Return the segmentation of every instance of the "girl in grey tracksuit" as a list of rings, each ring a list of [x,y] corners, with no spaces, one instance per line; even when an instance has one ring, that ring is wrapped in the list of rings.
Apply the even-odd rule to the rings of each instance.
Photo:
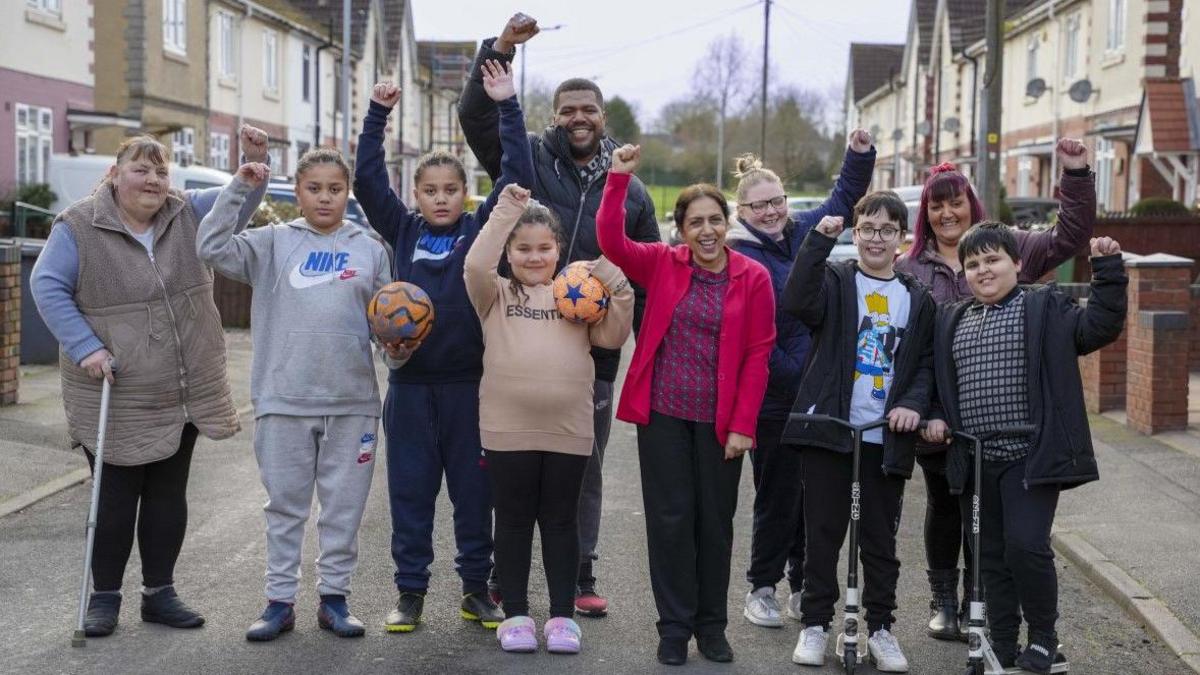
[[[349,190],[348,170],[336,151],[321,150],[316,162],[301,160],[296,188],[303,213],[315,216],[234,233],[238,212],[256,177],[242,170],[224,190],[212,211],[202,221],[197,241],[198,257],[224,275],[254,287],[251,317],[253,352],[251,387],[256,423],[254,447],[268,501],[264,507],[267,524],[267,612],[250,629],[248,640],[271,639],[291,627],[300,573],[301,549],[314,486],[319,500],[317,586],[322,599],[318,614],[320,625],[342,636],[362,635],[362,624],[350,615],[344,602],[357,561],[357,535],[373,471],[381,403],[373,365],[366,309],[375,292],[392,279],[386,249],[364,230],[343,220],[345,191],[339,199],[311,195]],[[345,176],[345,185],[338,187],[338,176]]]

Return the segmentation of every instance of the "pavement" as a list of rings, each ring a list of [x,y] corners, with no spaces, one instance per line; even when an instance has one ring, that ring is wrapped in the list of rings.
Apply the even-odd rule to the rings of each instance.
[[[0,672],[241,673],[349,672],[462,673],[622,673],[677,672],[657,665],[635,436],[632,426],[616,422],[607,457],[599,577],[614,609],[606,619],[581,620],[586,648],[579,657],[523,656],[500,653],[491,633],[458,618],[450,503],[441,495],[435,531],[435,559],[424,624],[411,635],[387,635],[380,626],[393,601],[385,465],[379,465],[360,537],[360,563],[352,605],[370,629],[362,640],[340,640],[316,628],[311,584],[315,531],[310,521],[296,632],[268,645],[247,644],[241,635],[262,607],[261,588],[265,554],[261,509],[264,497],[252,453],[253,419],[243,414],[243,432],[218,444],[202,438],[196,449],[190,486],[189,532],[178,567],[177,584],[182,596],[208,616],[208,625],[196,631],[176,631],[138,621],[136,602],[140,563],[135,549],[126,572],[126,604],[115,636],[89,640],[85,650],[69,647],[76,606],[85,519],[90,492],[83,457],[68,449],[54,366],[24,367],[20,405],[0,409],[0,593],[7,599],[0,621]],[[1138,435],[1106,416],[1092,419],[1102,481],[1063,494],[1055,534],[1060,580],[1060,635],[1075,673],[1185,673],[1200,668],[1196,636],[1200,626],[1200,590],[1193,582],[1200,569],[1200,428],[1171,438],[1173,445]],[[687,671],[710,673],[841,672],[831,658],[823,669],[795,667],[789,660],[800,627],[789,620],[782,630],[753,627],[741,617],[753,491],[746,467],[735,525],[734,565],[729,596],[729,636],[738,658],[730,667],[707,663],[692,649]],[[961,672],[965,646],[929,640],[922,634],[928,603],[921,536],[925,491],[919,473],[907,486],[898,547],[902,565],[896,630],[915,673]],[[230,378],[238,408],[248,409],[249,335],[229,330]],[[545,620],[546,598],[536,551],[530,598],[535,619]]]

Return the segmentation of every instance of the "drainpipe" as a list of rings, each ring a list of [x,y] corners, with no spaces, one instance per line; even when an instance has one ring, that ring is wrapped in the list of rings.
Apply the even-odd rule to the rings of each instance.
[[[972,63],[971,112],[971,120],[970,153],[972,157],[977,155],[976,141],[977,131],[977,118],[978,78],[978,57],[973,57],[967,54],[965,48],[961,56]]]
[[[1059,90],[1061,83],[1061,57],[1063,42],[1061,21],[1056,17],[1055,10],[1056,0],[1051,0],[1048,6],[1049,19],[1054,22],[1056,39],[1055,58],[1055,66],[1052,75],[1053,86],[1049,87],[1052,98],[1052,130],[1050,179],[1049,183],[1050,191],[1050,197],[1054,197],[1054,186],[1058,178],[1058,164],[1056,147],[1059,139],[1059,114],[1061,94]]]
[[[315,51],[314,64],[314,75],[315,85],[314,89],[315,119],[314,141],[313,148],[321,147],[322,143],[321,124],[322,115],[321,112],[321,91],[320,60],[321,52],[336,45],[332,42],[333,26],[333,22],[329,21],[329,32],[330,38],[325,42],[317,47]]]

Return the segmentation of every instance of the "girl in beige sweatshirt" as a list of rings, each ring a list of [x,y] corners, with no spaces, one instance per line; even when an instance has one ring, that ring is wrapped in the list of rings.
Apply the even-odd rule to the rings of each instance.
[[[496,515],[495,556],[507,620],[498,627],[498,638],[506,651],[535,651],[538,645],[534,622],[528,615],[528,584],[534,523],[539,524],[550,599],[550,617],[544,629],[548,652],[577,653],[580,648],[580,629],[572,619],[578,561],[577,509],[581,485],[593,441],[593,364],[590,347],[621,348],[631,329],[635,295],[621,271],[603,257],[593,263],[592,273],[610,289],[611,298],[607,316],[591,326],[566,321],[557,310],[551,284],[562,252],[563,230],[551,210],[529,199],[529,191],[514,184],[505,187],[491,216],[466,256],[464,273],[468,295],[481,321],[484,341],[484,372],[480,389],[480,434],[486,457]],[[503,254],[511,267],[511,279],[501,278],[496,269]]]

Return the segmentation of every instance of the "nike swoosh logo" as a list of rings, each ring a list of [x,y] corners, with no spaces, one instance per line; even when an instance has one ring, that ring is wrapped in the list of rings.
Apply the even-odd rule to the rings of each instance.
[[[293,288],[300,289],[312,287],[320,284],[329,282],[336,276],[332,272],[315,276],[304,276],[300,271],[302,264],[298,264],[291,272],[289,276],[289,280],[290,284]]]
[[[441,253],[434,253],[420,249],[415,249],[412,258],[412,263],[421,260],[442,260],[447,258],[452,253],[449,250]]]

